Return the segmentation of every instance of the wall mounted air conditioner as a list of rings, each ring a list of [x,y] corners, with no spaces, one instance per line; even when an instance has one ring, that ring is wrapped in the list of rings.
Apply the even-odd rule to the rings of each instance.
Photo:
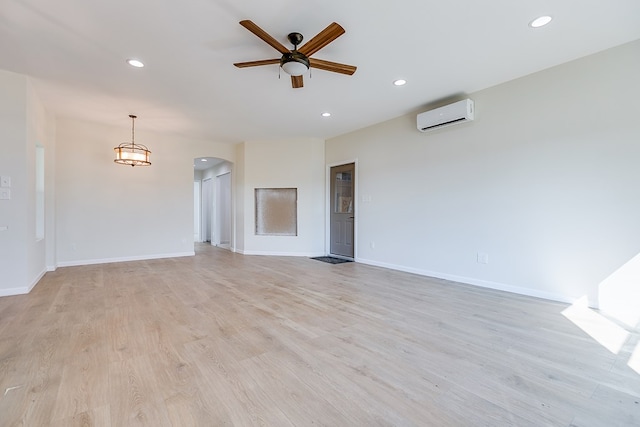
[[[419,131],[426,132],[432,130],[437,129],[455,124],[462,123],[474,120],[474,102],[470,99],[466,99],[451,104],[418,114],[417,117],[417,127]]]

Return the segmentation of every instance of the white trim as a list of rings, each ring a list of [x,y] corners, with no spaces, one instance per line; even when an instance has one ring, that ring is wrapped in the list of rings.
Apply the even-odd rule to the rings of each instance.
[[[40,273],[38,275],[32,282],[29,286],[23,287],[3,289],[0,289],[0,297],[13,296],[18,295],[22,295],[30,293],[31,291],[45,275],[47,271],[47,268]]]
[[[52,272],[56,271],[57,267],[55,266],[48,266],[46,267],[47,271],[48,272]]]
[[[19,287],[21,288],[16,288],[0,289],[0,297],[4,297],[11,296],[28,294],[30,290],[29,289],[28,287]]]
[[[27,292],[28,293],[32,290],[45,275],[47,271],[47,270],[45,267],[32,282],[30,286],[28,287]]]
[[[80,260],[59,262],[56,266],[63,267],[78,266],[99,264],[123,262],[134,261],[139,261],[157,259],[195,256],[194,250],[189,252],[167,254],[148,255],[138,256],[124,257],[101,259]]]
[[[262,251],[236,251],[243,255],[248,255],[271,256],[276,256],[299,257],[312,257],[325,256],[324,252],[303,253],[297,252],[284,252]]]
[[[425,270],[385,263],[364,259],[357,259],[356,262],[369,265],[386,268],[399,271],[451,281],[496,290],[508,292],[521,295],[534,297],[564,303],[573,303],[580,298],[552,292],[547,292],[520,286],[513,285],[473,278]]]

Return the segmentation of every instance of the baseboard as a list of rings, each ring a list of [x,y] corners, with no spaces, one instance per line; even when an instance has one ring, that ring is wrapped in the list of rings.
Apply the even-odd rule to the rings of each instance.
[[[5,289],[0,289],[0,297],[20,295],[28,294],[38,283],[44,276],[47,271],[46,269],[39,273],[29,286],[13,288]]]
[[[547,292],[529,288],[484,280],[480,279],[454,275],[426,270],[385,263],[360,258],[355,260],[360,263],[419,275],[472,285],[495,290],[508,292],[520,295],[529,296],[564,303],[573,303],[578,299],[571,296],[555,293]]]
[[[0,289],[0,297],[14,296],[19,295],[23,295],[29,293],[30,290],[29,287],[20,287],[18,288],[17,288]]]
[[[566,303],[572,303],[576,301],[576,297],[555,293],[547,292],[529,288],[485,280],[408,267],[361,258],[358,258],[354,261],[364,264],[430,277],[477,286],[490,289]],[[67,267],[110,263],[181,257],[194,256],[195,251],[178,253],[110,258],[59,262],[56,267]],[[323,252],[306,253],[292,252],[252,251],[234,250],[233,251],[244,255],[275,256],[315,257],[327,255]],[[48,271],[55,271],[55,267],[46,267],[29,286],[16,288],[0,289],[0,297],[28,294],[37,284]]]
[[[192,256],[196,256],[194,250],[189,252],[165,254],[160,254],[136,256],[126,257],[122,257],[99,259],[79,260],[58,262],[57,267],[64,267],[79,266],[112,263],[134,261],[140,261],[156,259],[173,258]]]
[[[312,257],[323,256],[326,254],[323,252],[313,252],[309,253],[293,252],[285,252],[263,251],[236,251],[239,253],[246,255],[272,256],[279,256],[302,257]]]
[[[33,280],[26,293],[29,293],[38,283],[44,276],[47,272],[47,271],[46,267],[37,277],[35,280]]]

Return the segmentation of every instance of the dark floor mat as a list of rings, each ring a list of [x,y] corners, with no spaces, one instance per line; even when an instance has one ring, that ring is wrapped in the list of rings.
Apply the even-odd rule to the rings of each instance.
[[[320,257],[314,257],[310,259],[312,259],[332,264],[339,264],[343,263],[354,262],[351,260],[345,259],[327,256],[322,256]]]

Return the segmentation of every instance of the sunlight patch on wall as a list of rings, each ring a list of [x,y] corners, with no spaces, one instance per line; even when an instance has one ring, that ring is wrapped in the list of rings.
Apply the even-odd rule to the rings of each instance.
[[[599,309],[603,312],[630,327],[634,328],[640,323],[640,254],[638,254],[600,283],[599,288]]]
[[[632,369],[639,374],[640,374],[640,344],[639,342],[636,346],[634,351],[628,363],[628,366]]]
[[[618,354],[623,345],[629,337],[629,333],[624,329],[588,307],[588,298],[585,296],[569,307],[562,312],[563,315],[595,340],[614,354]]]

